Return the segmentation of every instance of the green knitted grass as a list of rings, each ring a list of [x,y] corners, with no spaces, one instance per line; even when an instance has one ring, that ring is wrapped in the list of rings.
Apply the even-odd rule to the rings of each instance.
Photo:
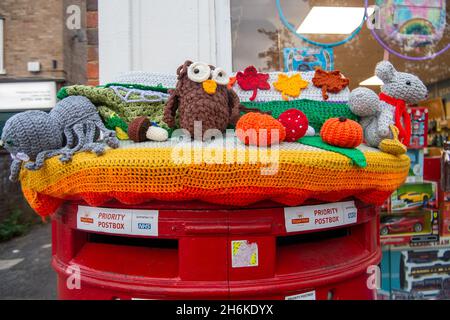
[[[354,148],[343,148],[330,145],[324,142],[320,136],[315,136],[313,137],[305,137],[301,138],[298,142],[305,145],[316,147],[321,149],[338,153],[343,155],[349,158],[352,163],[353,164],[360,167],[365,168],[367,165],[366,159],[364,153],[358,149]]]
[[[326,102],[304,99],[299,100],[283,101],[255,102],[241,102],[242,105],[249,108],[256,108],[262,111],[271,111],[271,115],[275,118],[278,118],[280,114],[289,109],[297,109],[303,112],[307,117],[310,125],[318,132],[319,132],[324,122],[330,118],[341,117],[345,117],[352,120],[358,121],[358,117],[351,112],[348,105],[343,103],[338,103]]]
[[[163,122],[164,106],[164,102],[155,102],[151,103],[147,102],[124,102],[112,89],[102,86],[97,87],[81,85],[75,85],[62,88],[57,95],[58,99],[63,99],[69,96],[73,96],[77,95],[87,97],[91,102],[97,106],[98,110],[106,125],[110,128],[115,125],[126,132],[127,125],[133,120],[140,116],[146,116],[161,127],[169,130],[168,126]],[[136,84],[132,86],[136,89]],[[166,89],[160,87],[160,90]]]

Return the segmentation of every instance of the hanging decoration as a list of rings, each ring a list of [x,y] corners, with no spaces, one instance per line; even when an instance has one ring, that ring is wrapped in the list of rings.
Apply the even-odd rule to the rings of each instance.
[[[281,7],[280,0],[276,0],[276,5],[279,16],[281,21],[285,27],[301,40],[312,45],[321,47],[330,48],[339,46],[344,44],[352,40],[361,30],[366,18],[367,14],[367,0],[365,0],[366,5],[365,6],[365,10],[360,25],[346,38],[342,40],[334,42],[326,43],[319,42],[311,40],[298,33],[297,32],[294,26],[289,23],[284,15],[283,11]]]
[[[450,43],[440,50],[432,54],[421,56],[409,56],[396,51],[389,46],[385,41],[392,41],[399,45],[403,45],[406,51],[415,50],[422,47],[433,45],[443,38],[446,23],[445,19],[446,13],[444,0],[417,0],[413,1],[409,0],[377,0],[376,3],[380,9],[379,20],[380,29],[384,32],[384,36],[380,36],[373,27],[369,30],[378,43],[388,52],[406,60],[420,61],[433,59],[446,51],[450,48]],[[368,6],[368,1],[364,0],[366,11]]]

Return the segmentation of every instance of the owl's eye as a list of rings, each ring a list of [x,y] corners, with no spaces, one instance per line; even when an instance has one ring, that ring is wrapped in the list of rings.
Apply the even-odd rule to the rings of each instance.
[[[410,86],[411,84],[412,83],[408,80],[407,82],[406,80],[406,85]]]
[[[217,68],[213,70],[212,75],[212,79],[216,81],[218,84],[223,85],[227,85],[229,82],[229,77],[227,73],[221,68]]]
[[[7,140],[6,143],[6,145],[10,146],[14,146],[14,144],[12,140]]]
[[[211,70],[209,66],[205,63],[200,62],[196,62],[192,64],[191,64],[188,68],[187,74],[189,79],[195,82],[202,82],[206,80],[210,77],[211,73]]]

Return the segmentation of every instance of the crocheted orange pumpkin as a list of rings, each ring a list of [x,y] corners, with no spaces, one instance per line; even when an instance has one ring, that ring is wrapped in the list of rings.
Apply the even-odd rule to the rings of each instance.
[[[269,115],[255,112],[249,112],[240,118],[236,125],[236,135],[241,141],[247,145],[267,146],[284,141],[286,134],[285,127],[280,122]],[[277,131],[278,136],[274,135]]]
[[[361,144],[363,139],[363,130],[360,124],[355,121],[343,117],[333,118],[327,120],[323,125],[320,132],[320,135],[323,141],[331,145],[340,147],[349,148],[354,148]]]

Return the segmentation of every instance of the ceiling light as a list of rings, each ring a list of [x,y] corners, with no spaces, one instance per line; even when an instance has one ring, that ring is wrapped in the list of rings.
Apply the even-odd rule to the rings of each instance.
[[[308,14],[297,30],[298,33],[303,34],[350,34],[360,25],[363,17],[364,11],[364,7],[330,7],[314,6]],[[367,12],[369,16],[373,14],[374,10],[373,8],[368,8]]]
[[[359,83],[359,85],[366,86],[380,86],[384,84],[381,79],[380,80],[377,76],[373,76]]]

